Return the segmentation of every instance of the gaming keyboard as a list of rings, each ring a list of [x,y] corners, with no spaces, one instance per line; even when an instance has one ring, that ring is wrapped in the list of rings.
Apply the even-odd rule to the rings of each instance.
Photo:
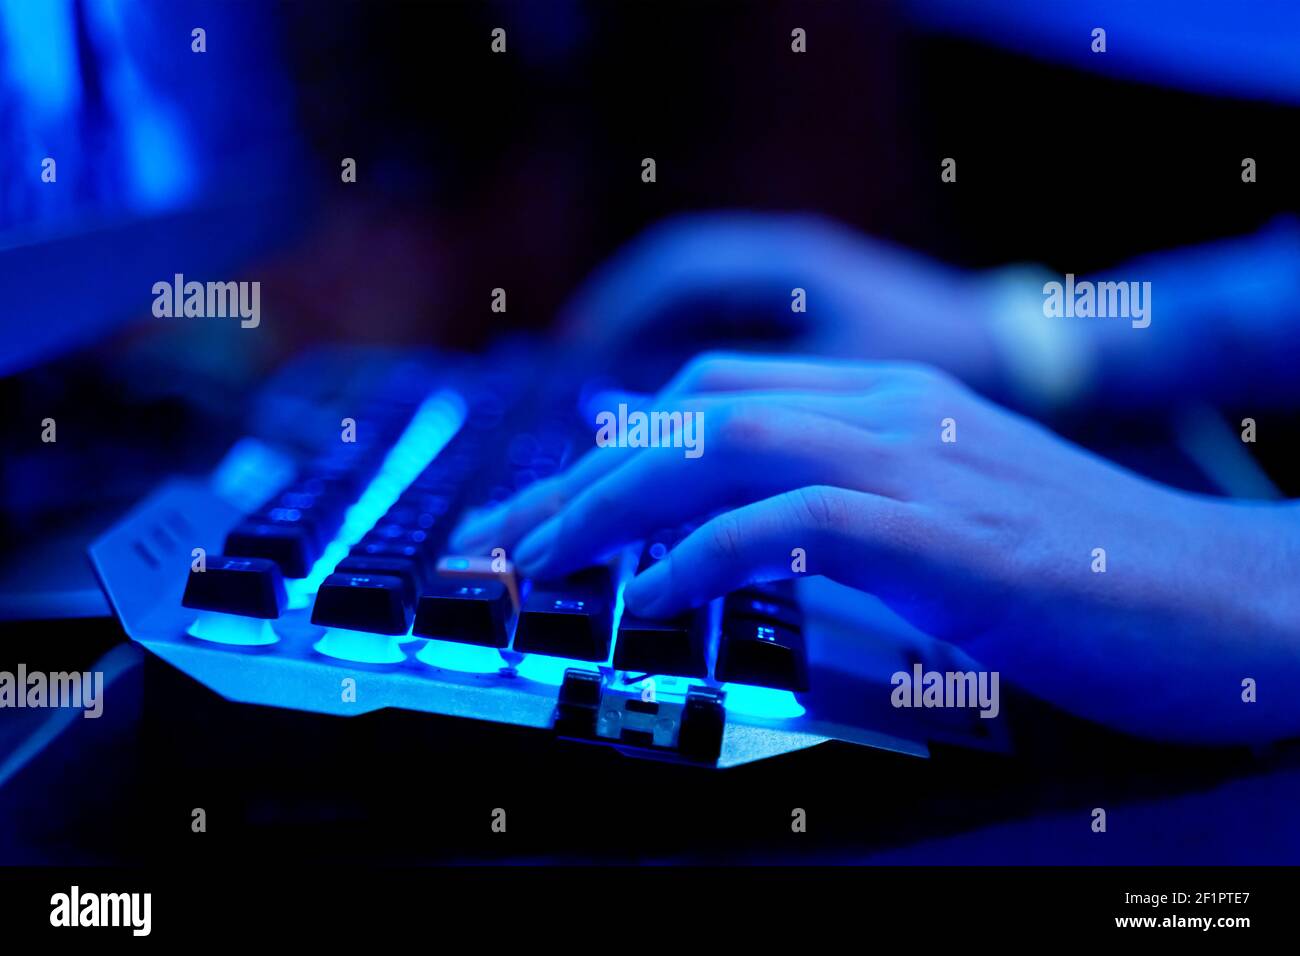
[[[229,699],[343,716],[394,707],[542,728],[569,739],[612,746],[630,755],[710,766],[731,766],[836,738],[924,755],[925,746],[845,718],[820,701],[797,590],[790,581],[755,585],[668,620],[641,619],[622,611],[621,590],[632,574],[663,558],[686,529],[666,529],[608,562],[556,580],[522,580],[502,549],[486,555],[450,553],[446,541],[465,510],[489,506],[564,468],[595,442],[579,414],[579,391],[522,387],[531,377],[508,363],[386,353],[321,353],[292,364],[252,402],[249,431],[207,479],[171,479],[91,546],[91,560],[127,633],[149,650]]]

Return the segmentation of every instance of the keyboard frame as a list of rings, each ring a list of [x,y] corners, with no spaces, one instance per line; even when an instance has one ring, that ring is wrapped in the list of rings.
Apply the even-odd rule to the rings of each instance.
[[[244,512],[220,496],[209,483],[187,479],[167,481],[91,545],[88,557],[127,635],[149,651],[231,701],[341,716],[354,716],[390,707],[549,730],[554,727],[559,686],[504,674],[471,674],[439,669],[415,659],[415,651],[422,638],[395,638],[407,657],[400,664],[365,664],[328,657],[312,647],[326,630],[310,623],[310,608],[291,610],[268,624],[279,640],[266,646],[223,645],[199,639],[187,633],[200,613],[180,605],[194,546],[217,547]],[[798,695],[807,712],[796,718],[772,718],[728,711],[720,757],[710,766],[733,767],[835,740],[922,757],[928,756],[927,738],[995,751],[1009,749],[1003,733],[954,733],[930,730],[917,720],[912,736],[831,717],[837,711],[819,696],[818,687],[843,683],[828,679],[815,659],[811,692]],[[605,676],[605,694],[632,696],[632,688],[612,688],[614,670],[606,665],[591,664]],[[669,758],[673,755],[629,747],[612,740],[594,740],[635,756]],[[355,680],[355,700],[346,701],[340,689],[345,678]],[[810,643],[815,639],[818,621],[805,604]],[[982,721],[989,731],[1000,730],[1003,721]]]

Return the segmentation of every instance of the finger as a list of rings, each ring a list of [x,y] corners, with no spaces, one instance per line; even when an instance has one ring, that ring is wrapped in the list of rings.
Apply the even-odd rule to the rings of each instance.
[[[472,553],[491,547],[511,547],[524,535],[562,508],[578,492],[631,456],[638,450],[610,446],[592,449],[564,472],[535,482],[510,499],[492,508],[466,516],[450,537],[449,545],[455,552]]]
[[[763,494],[775,494],[784,475],[793,484],[828,483],[903,498],[907,492],[882,444],[870,444],[854,429],[870,431],[883,424],[872,417],[870,402],[831,394],[796,392],[755,392],[736,397],[729,394],[678,397],[651,403],[653,411],[667,406],[685,416],[698,413],[704,432],[697,440],[701,459],[706,448],[712,448],[707,470],[709,475],[746,477],[768,475]],[[687,512],[688,518],[712,512],[700,504],[714,487],[698,483],[706,470],[695,458],[682,461],[675,433],[664,434],[661,448],[602,447],[590,451],[565,473],[530,486],[497,508],[467,516],[451,537],[451,548],[470,554],[491,547],[511,547],[537,535],[515,558],[534,573],[548,564],[552,541],[566,532],[550,521],[586,490],[589,503],[577,516],[566,518],[566,525],[578,530],[571,540],[589,560],[602,554],[589,548],[590,530],[602,528],[608,515],[619,515],[625,527],[648,533],[668,525],[666,521],[655,522],[660,511]],[[637,463],[643,454],[666,452],[610,485],[602,483],[616,470]],[[792,455],[807,458],[794,475],[771,469],[771,463]],[[676,504],[664,498],[681,482],[681,498]],[[618,542],[600,540],[608,548],[638,538],[630,536]],[[756,498],[752,495],[723,503],[735,505]]]
[[[908,366],[903,363],[860,363],[810,362],[719,353],[703,355],[685,366],[672,381],[653,398],[606,391],[600,394],[599,400],[625,399],[630,408],[675,410],[689,394],[760,389],[810,390],[815,392],[860,391],[871,389]],[[565,505],[580,488],[589,485],[628,459],[628,454],[609,453],[609,448],[590,451],[562,475],[539,482],[494,509],[467,515],[449,539],[454,550],[472,552],[488,547],[510,547]],[[768,397],[845,421],[854,419],[853,411],[820,400],[793,395]],[[589,403],[585,410],[593,420],[599,408]],[[706,400],[695,404],[700,411],[710,406]]]
[[[732,508],[806,485],[836,485],[892,495],[900,484],[892,454],[875,435],[841,421],[767,403],[727,408],[708,440],[696,447],[708,453],[691,459],[675,448],[649,448],[580,492],[568,504],[522,541],[513,559],[528,576],[554,576],[590,564],[619,547],[648,536],[660,528],[683,525],[725,508]]]
[[[560,322],[567,333],[581,335],[584,341],[599,347],[637,336],[655,320],[667,316],[681,323],[699,321],[689,311],[674,309],[677,304],[725,294],[729,300],[773,304],[789,293],[788,274],[795,270],[793,254],[800,251],[798,240],[778,217],[740,213],[722,213],[687,217],[652,228],[599,269],[565,307]]]
[[[850,362],[793,360],[779,356],[729,353],[705,353],[688,363],[660,393],[660,400],[677,395],[758,390],[807,390],[817,392],[865,392],[893,379],[907,370],[916,368],[914,364],[899,362]]]
[[[919,518],[912,505],[871,494],[828,487],[805,487],[753,503],[714,518],[691,533],[664,558],[630,581],[624,593],[625,607],[634,614],[652,618],[665,617],[699,605],[758,580],[770,580],[791,576],[791,551],[802,547],[808,560],[807,574],[822,574],[858,588],[868,584],[873,564],[891,561],[918,533]]]

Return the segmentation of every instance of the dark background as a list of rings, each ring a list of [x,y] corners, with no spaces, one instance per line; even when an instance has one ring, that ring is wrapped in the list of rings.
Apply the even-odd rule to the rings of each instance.
[[[205,470],[238,434],[242,399],[273,365],[312,342],[434,343],[475,350],[505,333],[546,331],[584,275],[642,229],[675,213],[728,208],[814,211],[968,268],[1037,260],[1058,271],[1091,272],[1140,253],[1253,231],[1296,204],[1296,111],[1110,79],[915,30],[888,3],[813,3],[293,4],[270,7],[260,26],[291,82],[290,123],[252,128],[247,152],[281,137],[303,147],[302,159],[273,180],[267,212],[289,234],[264,244],[240,271],[273,288],[278,319],[261,335],[218,346],[210,330],[136,322],[0,383],[6,429],[0,551],[11,568],[51,541],[67,541],[59,574],[86,574],[78,560],[83,543],[168,472]],[[786,854],[845,861],[984,825],[1127,800],[1206,790],[1228,779],[1294,771],[1293,753],[1184,752],[1135,743],[1030,707],[1019,760],[943,751],[930,763],[834,745],[714,776],[645,766],[599,750],[572,751],[523,732],[392,713],[344,721],[226,705],[153,661],[129,676],[150,688],[119,738],[51,748],[4,797],[10,860],[130,861],[289,855],[296,859],[690,859],[722,853],[739,860]],[[1165,816],[1171,831],[1208,818],[1223,824],[1205,845],[1074,844],[1051,826],[1040,835],[1044,854],[1065,845],[1079,862],[1226,860],[1255,833],[1232,821],[1233,794],[1219,792]],[[0,666],[85,667],[122,638],[114,623],[6,622]],[[510,843],[463,829],[456,821],[497,804],[512,810]],[[30,421],[54,415],[68,459],[41,456]],[[208,804],[211,834],[200,850],[188,837],[188,807]],[[813,821],[808,841],[791,845],[789,806],[807,806]],[[1036,859],[1033,831],[1001,846],[1009,862]],[[1242,156],[1258,159],[1261,182],[1241,188]],[[339,183],[341,157],[358,158],[358,183]],[[489,31],[507,27],[509,54],[490,53]],[[490,312],[490,289],[509,289],[509,312]],[[792,27],[808,30],[808,54],[790,53]],[[236,39],[218,34],[208,38],[218,64]],[[957,158],[958,183],[940,183],[939,162]],[[658,183],[640,182],[642,157],[657,159]],[[228,99],[251,102],[258,90],[232,86]],[[120,309],[143,319],[150,300]],[[1256,847],[1266,857],[1293,844]]]

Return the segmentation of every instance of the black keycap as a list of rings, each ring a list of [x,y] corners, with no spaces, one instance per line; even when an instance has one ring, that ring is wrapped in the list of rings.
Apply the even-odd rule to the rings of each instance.
[[[331,541],[342,522],[347,507],[350,503],[343,500],[338,495],[318,495],[299,490],[290,490],[279,495],[264,512],[277,513],[290,518],[296,513],[302,516],[303,520],[310,522],[317,530],[319,540],[323,547]]]
[[[191,570],[181,604],[187,607],[269,619],[278,617],[287,601],[281,570],[274,562],[266,559],[217,555],[206,558],[206,570],[199,572]]]
[[[245,520],[251,523],[276,525],[287,528],[301,528],[317,552],[323,549],[332,536],[327,529],[321,527],[315,517],[300,509],[273,505],[254,514]]]
[[[333,573],[344,573],[358,575],[380,575],[400,578],[404,586],[404,602],[413,607],[423,586],[424,575],[420,566],[413,560],[397,557],[381,557],[347,556],[335,568]]]
[[[716,680],[799,691],[807,690],[806,653],[802,632],[765,619],[741,615],[724,616],[722,625],[715,671]]]
[[[513,603],[506,585],[496,578],[459,578],[434,577],[419,599],[413,633],[427,637],[499,648],[507,647],[514,614]]]
[[[665,620],[647,620],[625,612],[620,622],[613,663],[618,669],[650,674],[672,675],[688,677],[707,677],[706,653],[708,630],[708,611],[706,606]]]
[[[351,549],[350,556],[355,557],[393,558],[406,560],[415,564],[419,573],[426,579],[432,571],[433,567],[429,554],[422,545],[395,543],[387,540],[365,538]]]
[[[764,584],[752,585],[727,595],[724,601],[723,619],[743,617],[753,618],[796,630],[802,630],[802,614],[797,603],[792,581],[778,581]]]
[[[410,624],[410,609],[403,599],[404,584],[400,578],[381,575],[335,573],[326,578],[318,591],[311,620],[313,624],[386,634],[405,634]]]
[[[265,558],[276,562],[284,576],[290,578],[305,577],[319,553],[313,535],[303,527],[293,524],[285,524],[249,520],[242,523],[228,534],[223,553],[233,556]]]
[[[608,657],[611,637],[613,590],[611,570],[602,566],[584,570],[559,581],[534,582],[532,592],[525,598],[516,635],[515,650],[527,653],[537,653],[587,661],[603,661]]]

